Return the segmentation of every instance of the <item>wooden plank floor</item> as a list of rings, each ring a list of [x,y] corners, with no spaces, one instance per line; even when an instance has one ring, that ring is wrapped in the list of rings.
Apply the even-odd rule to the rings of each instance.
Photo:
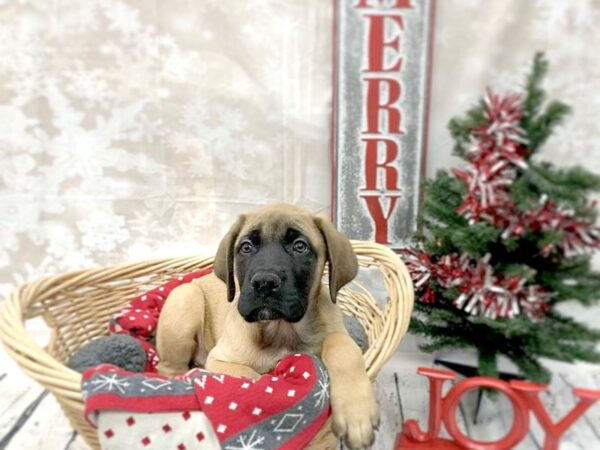
[[[87,448],[83,440],[74,433],[55,400],[51,395],[21,372],[17,366],[0,349],[0,450],[83,450]],[[376,388],[382,416],[382,423],[373,448],[379,450],[391,450],[395,436],[403,421],[409,418],[418,419],[422,425],[426,425],[428,398],[428,388],[426,378],[416,374],[416,369],[421,366],[434,367],[433,357],[418,350],[412,338],[408,337],[378,377]],[[571,365],[549,362],[555,375],[548,394],[542,397],[554,420],[562,417],[576,403],[570,391],[573,386],[600,389],[600,366],[584,365]],[[463,429],[468,435],[481,440],[488,440],[502,436],[512,424],[510,404],[501,396],[495,402],[484,397],[477,423],[473,421],[476,397],[474,392],[463,399],[458,419]],[[563,438],[561,449],[600,449],[600,402],[576,422]],[[530,434],[517,448],[521,450],[537,450],[542,448],[543,434],[537,422],[533,418]]]

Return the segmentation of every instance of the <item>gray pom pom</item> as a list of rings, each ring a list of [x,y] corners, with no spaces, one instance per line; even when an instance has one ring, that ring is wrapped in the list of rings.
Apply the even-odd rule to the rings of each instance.
[[[144,349],[141,344],[131,337],[127,335],[112,335],[97,338],[87,343],[74,354],[72,356],[69,362],[69,367],[79,372],[82,372],[89,368],[94,367],[100,364],[112,364],[122,369],[134,372],[142,372],[146,364],[147,359]]]

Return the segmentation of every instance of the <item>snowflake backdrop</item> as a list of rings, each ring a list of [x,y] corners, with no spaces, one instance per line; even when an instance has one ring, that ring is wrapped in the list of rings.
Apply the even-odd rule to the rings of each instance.
[[[156,257],[210,253],[237,213],[274,201],[292,201],[315,211],[328,210],[330,193],[329,128],[331,97],[331,0],[173,1],[68,0],[56,1],[0,0],[0,296],[24,281],[73,269]],[[600,173],[600,121],[600,63],[593,43],[600,41],[600,3],[594,0],[561,1],[439,0],[437,10],[429,149],[429,173],[456,163],[450,156],[452,143],[446,129],[447,120],[472,105],[488,83],[500,88],[518,88],[535,50],[545,50],[552,66],[548,81],[550,93],[573,106],[574,114],[548,143],[542,157],[553,162],[578,163]]]

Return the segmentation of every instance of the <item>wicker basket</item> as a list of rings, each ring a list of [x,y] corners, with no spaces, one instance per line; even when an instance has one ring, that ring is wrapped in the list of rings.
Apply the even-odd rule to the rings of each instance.
[[[163,283],[168,279],[212,265],[213,259],[195,257],[157,260],[106,268],[83,270],[42,279],[22,286],[12,293],[0,306],[0,337],[7,351],[27,373],[54,394],[73,426],[93,449],[99,448],[96,432],[83,418],[84,405],[81,393],[81,375],[65,366],[69,357],[85,343],[95,337],[106,334],[108,320],[136,295]],[[381,270],[388,294],[387,304],[381,309],[371,294],[356,282],[340,293],[338,302],[345,312],[355,316],[365,328],[369,341],[369,347],[365,355],[369,376],[373,379],[395,350],[407,330],[414,300],[413,286],[409,274],[399,257],[386,247],[372,243],[354,241],[352,244],[362,267],[371,267]],[[25,321],[38,316],[42,316],[52,332],[50,341],[46,349],[40,348],[25,329]],[[324,430],[319,435],[322,440],[332,432]]]

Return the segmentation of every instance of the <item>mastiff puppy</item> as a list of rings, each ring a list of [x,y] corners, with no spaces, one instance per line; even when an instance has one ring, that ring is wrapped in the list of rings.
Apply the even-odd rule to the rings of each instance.
[[[214,372],[256,378],[272,369],[281,358],[288,354],[304,352],[320,355],[330,375],[333,431],[339,437],[343,437],[350,448],[357,449],[371,446],[379,419],[377,406],[361,352],[345,329],[341,311],[336,304],[336,293],[356,276],[358,268],[357,259],[347,238],[335,229],[329,221],[291,205],[281,204],[263,208],[253,213],[241,215],[221,242],[215,258],[214,273],[177,288],[169,295],[160,316],[157,332],[157,347],[160,358],[159,371],[168,376],[188,371],[190,362]],[[329,287],[324,286],[321,282],[326,261],[329,265]]]

